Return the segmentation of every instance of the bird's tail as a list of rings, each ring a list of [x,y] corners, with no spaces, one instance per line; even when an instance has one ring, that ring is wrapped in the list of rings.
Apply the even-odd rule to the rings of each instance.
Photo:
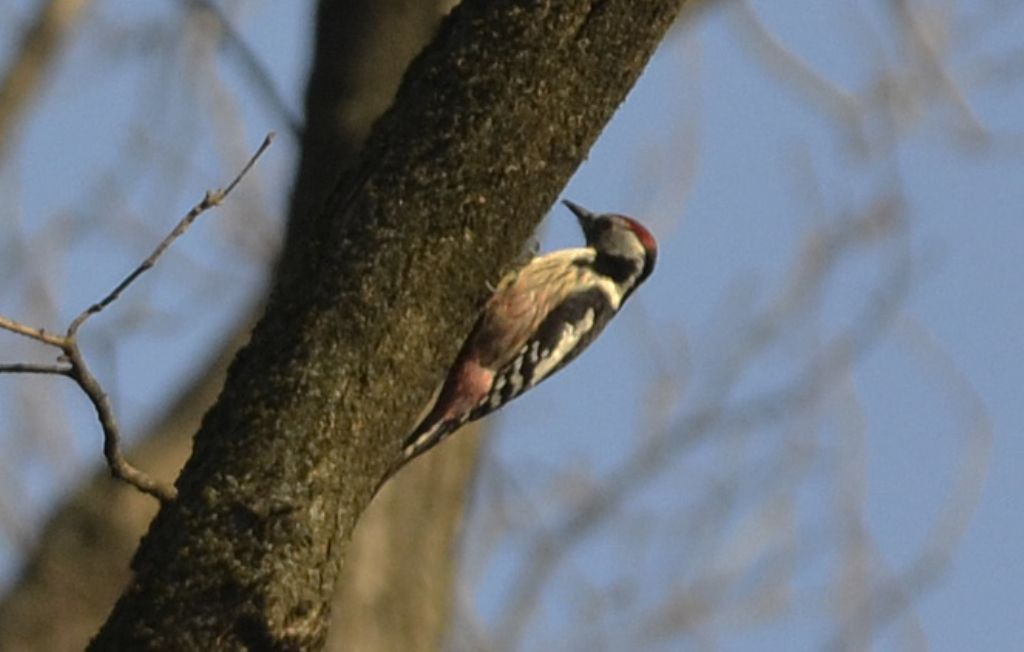
[[[411,460],[431,448],[457,429],[459,424],[454,424],[448,421],[432,419],[429,414],[415,430],[410,433],[404,442],[401,456],[394,462],[378,483],[374,492],[374,496],[388,480]]]
[[[404,463],[431,448],[457,429],[460,424],[454,421],[436,418],[431,414],[420,423],[407,437],[403,444],[402,456]]]

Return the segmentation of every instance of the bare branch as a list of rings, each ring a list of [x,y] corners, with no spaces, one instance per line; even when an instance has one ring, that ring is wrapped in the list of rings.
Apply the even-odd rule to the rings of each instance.
[[[130,484],[163,502],[173,501],[176,496],[175,488],[164,485],[133,466],[126,459],[122,451],[120,430],[108,396],[98,381],[89,370],[77,344],[73,343],[66,350],[66,354],[72,366],[68,374],[81,388],[93,405],[104,433],[104,454],[112,475]]]
[[[63,348],[66,342],[65,336],[51,334],[42,329],[28,326],[8,318],[0,315],[0,328],[58,348]]]
[[[210,209],[219,205],[234,189],[272,142],[275,135],[272,131],[265,138],[257,150],[238,174],[225,188],[207,192],[204,196],[178,223],[172,230],[157,246],[152,253],[105,297],[82,312],[69,326],[67,336],[71,339],[84,322],[91,316],[100,312],[113,302],[143,273],[153,267],[162,255],[178,237],[184,234],[200,215]]]
[[[77,341],[77,332],[89,317],[100,312],[112,303],[143,273],[154,266],[163,253],[188,229],[201,214],[218,205],[229,195],[272,142],[275,134],[269,133],[241,170],[225,188],[206,192],[204,196],[178,223],[146,259],[101,300],[80,313],[71,323],[64,335],[53,335],[43,330],[25,325],[0,315],[0,328],[58,348],[62,351],[61,364],[8,363],[0,365],[0,373],[29,373],[63,375],[75,381],[93,405],[104,434],[104,454],[112,475],[165,503],[176,499],[176,490],[157,481],[128,462],[122,451],[120,430],[109,397],[88,367]]]
[[[0,366],[0,373],[26,373],[37,374],[70,375],[71,367],[54,364],[18,363],[2,363]]]

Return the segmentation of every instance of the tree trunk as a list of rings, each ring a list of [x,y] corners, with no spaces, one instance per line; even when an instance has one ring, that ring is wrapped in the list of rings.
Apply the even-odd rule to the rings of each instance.
[[[302,256],[287,260],[267,308],[250,341],[231,365],[224,390],[196,435],[193,452],[177,482],[179,499],[161,509],[132,561],[136,575],[92,645],[92,649],[305,649],[324,644],[330,599],[355,522],[398,453],[402,439],[456,351],[488,289],[509,266],[634,81],[681,6],[680,0],[521,1],[467,0],[445,22],[438,37],[410,67],[392,107],[371,133],[357,172],[335,190],[323,211],[311,211],[298,241]]]
[[[480,427],[469,426],[439,448],[410,465],[385,486],[360,518],[341,575],[332,610],[327,649],[339,652],[354,650],[380,651],[397,650],[410,652],[442,650],[453,606],[457,566],[456,541],[461,526],[466,496],[477,458]]]

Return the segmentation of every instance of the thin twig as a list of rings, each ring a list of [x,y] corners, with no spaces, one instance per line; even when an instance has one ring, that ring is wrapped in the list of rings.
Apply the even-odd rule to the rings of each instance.
[[[65,336],[57,335],[47,332],[43,329],[36,328],[25,325],[0,315],[0,328],[62,349],[66,342]]]
[[[67,337],[73,337],[82,324],[91,316],[100,312],[112,303],[140,276],[155,265],[158,260],[176,239],[185,233],[192,224],[201,214],[218,205],[229,195],[273,141],[275,135],[272,131],[265,138],[261,145],[234,179],[225,188],[206,192],[202,200],[193,207],[158,245],[150,255],[126,277],[103,299],[89,307],[73,320],[67,331]]]
[[[0,328],[58,348],[63,353],[58,364],[14,363],[0,364],[0,373],[35,373],[67,376],[76,382],[92,403],[103,431],[104,439],[103,452],[112,475],[165,503],[175,500],[177,490],[154,479],[128,462],[122,451],[120,430],[109,397],[98,380],[89,369],[77,341],[77,332],[89,317],[100,312],[112,303],[143,273],[154,266],[160,257],[178,237],[182,235],[201,214],[221,203],[241,181],[272,142],[275,134],[269,133],[256,151],[241,170],[225,188],[206,192],[204,196],[178,223],[146,259],[101,300],[93,304],[76,317],[63,335],[57,335],[25,325],[0,315]]]
[[[61,375],[70,376],[71,367],[56,364],[18,363],[0,363],[0,373],[22,373]]]
[[[112,475],[134,486],[143,492],[153,496],[162,502],[172,502],[176,496],[175,489],[155,480],[129,463],[122,453],[120,430],[109,398],[97,379],[90,373],[78,345],[72,342],[65,351],[71,366],[68,374],[80,387],[92,403],[104,433],[104,442],[103,451]]]

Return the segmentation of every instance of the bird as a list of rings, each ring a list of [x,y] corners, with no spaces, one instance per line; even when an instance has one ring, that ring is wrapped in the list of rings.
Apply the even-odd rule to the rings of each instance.
[[[596,214],[571,201],[563,199],[563,204],[576,216],[585,238],[585,246],[558,250],[532,258],[526,265],[505,275],[487,301],[455,359],[430,410],[404,440],[401,456],[388,475],[413,459],[434,447],[462,426],[495,411],[566,366],[593,342],[634,291],[652,274],[657,256],[657,243],[650,231],[635,219],[619,214]]]

